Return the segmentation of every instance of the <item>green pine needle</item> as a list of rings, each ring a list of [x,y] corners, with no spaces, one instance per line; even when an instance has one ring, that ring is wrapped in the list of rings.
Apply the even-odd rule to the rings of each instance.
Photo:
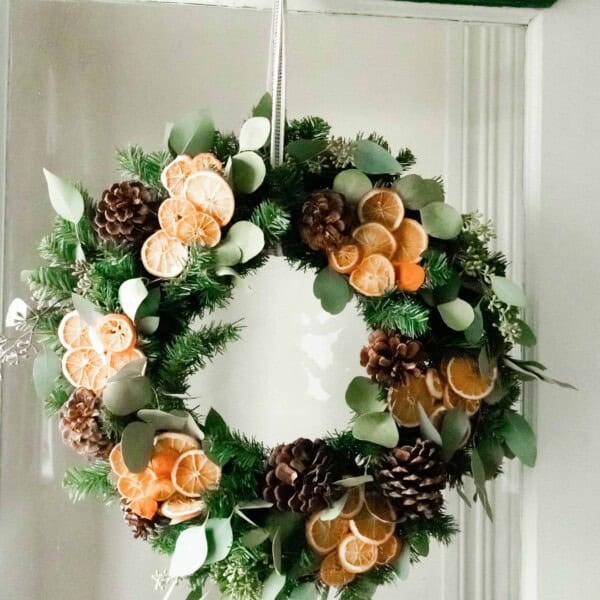
[[[330,133],[331,127],[325,120],[319,117],[308,116],[300,119],[294,119],[286,124],[286,141],[287,143],[301,139],[327,139]]]
[[[134,145],[127,148],[117,150],[117,161],[123,175],[140,181],[149,187],[153,188],[163,193],[164,189],[160,180],[160,176],[163,170],[172,160],[172,156],[168,150],[161,150],[150,153],[145,153],[140,146]]]
[[[265,200],[255,207],[250,220],[256,225],[262,229],[268,242],[272,243],[278,241],[289,230],[290,224],[290,215],[288,211],[271,200]]]
[[[62,266],[43,266],[26,273],[27,282],[34,298],[39,304],[58,304],[66,301],[70,301],[72,292],[75,288],[77,281],[71,270]]]
[[[357,577],[351,582],[343,588],[339,595],[340,600],[368,600],[372,598],[378,586],[388,584],[396,581],[397,576],[392,567],[388,566],[382,566]]]
[[[394,293],[383,297],[374,298],[359,297],[359,309],[368,325],[373,329],[382,329],[398,331],[407,336],[415,338],[421,336],[427,331],[430,311],[427,306],[415,298],[402,293]]]
[[[450,266],[448,258],[445,252],[433,249],[429,249],[424,254],[424,265],[426,269],[429,285],[433,288],[442,286],[449,281],[454,272]]]
[[[66,490],[71,501],[76,502],[80,501],[89,497],[94,497],[106,503],[112,502],[118,495],[117,491],[114,487],[110,479],[111,467],[106,461],[98,460],[90,466],[80,468],[76,467],[70,468],[65,474],[63,481],[63,486]]]
[[[62,407],[67,401],[71,393],[72,387],[63,377],[59,377],[56,384],[47,397],[45,401],[45,408],[48,416],[52,416],[58,413]]]

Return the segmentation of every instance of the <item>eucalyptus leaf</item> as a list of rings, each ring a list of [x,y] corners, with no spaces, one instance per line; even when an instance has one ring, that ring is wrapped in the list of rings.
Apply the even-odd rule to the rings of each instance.
[[[226,240],[234,244],[239,247],[242,253],[241,262],[243,263],[247,262],[256,256],[264,249],[265,243],[265,238],[262,229],[250,221],[238,221],[229,230]]]
[[[478,443],[477,450],[484,468],[486,479],[491,479],[496,475],[504,458],[504,452],[501,444],[491,437],[485,437]]]
[[[534,361],[522,361],[509,357],[504,357],[503,360],[504,364],[519,374],[521,379],[527,381],[538,379],[547,383],[554,384],[566,389],[577,390],[577,388],[570,383],[561,381],[550,377],[541,371],[545,370],[545,367]]]
[[[459,496],[467,506],[468,508],[472,508],[472,503],[470,499],[467,496],[464,490],[462,485],[457,485],[455,489],[456,489],[457,493]]]
[[[333,182],[333,190],[338,193],[343,195],[346,201],[352,206],[356,206],[365,194],[372,190],[373,185],[368,176],[358,169],[348,169],[338,173]]]
[[[142,409],[137,412],[138,418],[147,423],[151,424],[157,430],[164,430],[181,432],[184,429],[187,421],[187,416],[180,416],[157,409]]]
[[[286,580],[286,576],[277,572],[274,569],[264,582],[262,591],[261,600],[275,600],[285,584]]]
[[[245,151],[237,154],[232,158],[232,180],[233,188],[237,193],[250,194],[256,191],[262,184],[266,175],[266,168],[263,159],[256,153],[252,151]]]
[[[271,508],[273,507],[273,503],[269,501],[261,499],[256,499],[254,500],[246,501],[238,503],[238,507],[243,510],[259,510]]]
[[[257,116],[247,120],[242,126],[239,137],[239,150],[244,151],[249,150],[253,151],[261,149],[266,143],[269,138],[271,127],[269,118],[262,116]]]
[[[516,343],[526,347],[532,347],[536,345],[537,341],[536,336],[534,332],[530,326],[524,321],[518,318],[516,322],[519,326],[520,330],[519,334],[515,341]]]
[[[510,449],[524,464],[530,467],[535,466],[537,455],[537,447],[535,435],[531,427],[524,417],[516,413],[506,412],[503,417],[503,422],[499,432]]]
[[[205,436],[203,431],[197,423],[193,416],[188,412],[186,422],[183,429],[184,433],[185,433],[201,441],[203,440]]]
[[[450,302],[454,300],[458,297],[461,287],[461,277],[456,273],[452,273],[449,280],[442,286],[437,287],[433,291],[434,297],[436,304],[442,304]]]
[[[108,383],[110,383],[139,377],[145,374],[147,363],[147,358],[136,359],[126,364],[116,373],[108,379]]]
[[[86,258],[84,250],[81,244],[77,243],[75,247],[75,260],[78,262],[85,262]]]
[[[241,539],[241,543],[245,546],[249,548],[253,548],[258,546],[265,542],[269,537],[269,531],[264,528],[259,527],[254,529],[249,530],[242,535]]]
[[[500,301],[510,306],[524,307],[527,303],[526,297],[521,287],[505,277],[497,276],[491,276],[491,282],[492,290]]]
[[[318,588],[312,582],[306,582],[299,585],[293,589],[288,598],[288,600],[317,600],[321,597]]]
[[[352,431],[353,435],[357,439],[374,443],[387,448],[393,448],[398,444],[399,438],[399,434],[398,429],[394,420],[390,413],[386,412],[372,412],[361,415],[355,420]]]
[[[292,158],[299,162],[305,162],[317,157],[320,154],[325,151],[328,145],[328,141],[324,139],[301,139],[290,142],[286,147],[286,153]]]
[[[363,139],[356,142],[353,159],[355,167],[366,174],[397,174],[402,172],[402,167],[389,151],[373,141]]]
[[[192,156],[203,152],[207,152],[211,151],[213,145],[215,132],[213,121],[209,115],[205,112],[196,112],[186,116],[172,127],[169,135],[168,144],[172,152],[177,155],[186,154]]]
[[[336,519],[342,512],[348,498],[348,492],[333,502],[331,506],[326,509],[322,510],[319,515],[319,519],[322,521],[330,521]]]
[[[409,543],[404,543],[401,551],[399,556],[392,565],[397,576],[402,580],[407,580],[410,570],[410,564],[411,552]]]
[[[335,481],[334,484],[345,488],[351,488],[360,486],[369,483],[373,482],[373,475],[363,475],[361,476],[348,477],[343,479]]]
[[[484,327],[483,316],[479,304],[473,308],[474,314],[474,318],[472,322],[464,331],[465,338],[468,343],[474,345],[479,343],[484,333]]]
[[[144,422],[135,421],[128,424],[124,429],[121,440],[121,445],[123,460],[130,472],[137,473],[144,471],[148,465],[152,455],[155,430],[152,425]]]
[[[454,408],[447,412],[443,422],[441,434],[442,442],[442,449],[441,454],[444,461],[449,461],[457,450],[463,446],[467,441],[470,435],[471,427],[469,418],[464,411]]]
[[[446,240],[450,240],[456,238],[462,230],[462,217],[459,212],[450,205],[440,202],[435,202],[423,207],[420,211],[422,224],[428,234],[435,238]]]
[[[275,569],[278,573],[282,574],[282,549],[281,534],[278,528],[272,536],[272,555],[273,565]]]
[[[138,320],[144,319],[146,317],[157,315],[159,309],[161,296],[160,287],[154,287],[149,289],[146,297],[138,308],[136,316]]]
[[[493,516],[485,484],[485,469],[477,450],[473,448],[471,455],[471,470],[478,496],[490,521],[493,521]]]
[[[34,388],[38,399],[42,402],[46,400],[53,389],[57,378],[61,375],[62,365],[60,358],[53,352],[44,346],[41,351],[38,353],[33,362],[32,372]]]
[[[234,509],[234,513],[238,515],[241,518],[254,527],[259,527],[259,526],[255,521],[251,519],[242,511],[239,508],[235,507]],[[208,454],[206,455],[210,458]]]
[[[434,202],[444,202],[444,195],[442,187],[439,182],[432,179],[424,179],[420,176],[415,174],[411,174],[398,179],[393,186],[402,199],[404,206],[410,210],[419,210],[428,205]]]
[[[485,344],[480,350],[478,357],[478,365],[479,371],[483,376],[490,377],[492,376],[496,367],[495,359],[492,359],[489,355],[488,350]]]
[[[229,518],[209,518],[205,524],[205,530],[208,549],[204,564],[211,564],[225,559],[229,554],[233,541],[233,533],[230,520]]]
[[[431,441],[438,446],[442,446],[442,439],[440,434],[436,428],[431,421],[429,417],[423,408],[420,402],[417,402],[418,412],[419,412],[420,428],[421,434],[427,439]]]
[[[98,321],[102,316],[101,310],[88,300],[77,294],[73,293],[72,296],[72,301],[75,309],[83,321],[90,327],[95,328]]]
[[[170,577],[186,577],[192,574],[200,568],[205,562],[208,552],[208,544],[204,525],[201,525],[188,528],[181,532],[177,539],[174,551],[170,561],[169,574]]]
[[[106,408],[115,415],[120,416],[125,416],[144,408],[154,399],[154,391],[150,380],[144,376],[138,376],[109,382],[106,386],[103,393],[103,401]]]
[[[160,317],[156,316],[148,316],[142,318],[137,321],[137,325],[140,332],[146,335],[151,335],[157,331],[159,327],[160,323]]]
[[[203,588],[199,587],[196,587],[196,588],[190,591],[185,600],[204,600],[205,594]],[[168,595],[166,599],[167,600],[168,600]]]
[[[261,98],[258,103],[254,108],[252,113],[254,117],[264,117],[271,120],[272,114],[272,97],[270,93],[266,92]]]
[[[5,319],[5,327],[14,327],[20,324],[26,319],[30,309],[27,303],[22,298],[16,298],[11,301],[8,308]]]
[[[356,376],[350,383],[346,391],[345,397],[347,405],[359,415],[366,413],[386,410],[386,404],[381,399],[382,392],[380,386],[367,377],[361,376]]]
[[[119,302],[124,312],[132,321],[136,321],[136,315],[139,308],[142,303],[148,295],[148,291],[142,278],[134,278],[125,281],[121,285],[118,292]]]
[[[352,298],[352,291],[345,277],[329,267],[327,267],[319,271],[315,279],[313,287],[313,292],[317,299],[321,301],[322,308],[327,312],[334,315],[339,314],[345,307]]]
[[[215,258],[215,265],[218,267],[232,267],[242,262],[242,249],[232,241],[225,241],[217,247],[214,252]]]
[[[484,398],[484,402],[489,405],[493,405],[496,404],[506,396],[507,392],[503,387],[501,383],[500,378],[497,378],[494,387],[491,392]]]
[[[445,324],[451,329],[455,331],[466,331],[475,319],[475,312],[471,305],[458,297],[450,302],[438,305],[438,310]]]
[[[78,223],[83,215],[84,209],[84,202],[82,194],[75,186],[59,177],[44,168],[43,172],[46,180],[50,201],[55,212],[62,218],[74,224]]]
[[[419,555],[423,557],[428,557],[430,548],[429,539],[426,533],[418,536],[413,536],[410,541],[410,545],[415,552]]]

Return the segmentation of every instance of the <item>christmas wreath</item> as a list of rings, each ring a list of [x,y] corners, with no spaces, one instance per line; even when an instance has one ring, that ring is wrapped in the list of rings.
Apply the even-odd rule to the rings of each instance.
[[[158,575],[158,584],[170,586],[187,577],[191,590],[188,599],[199,598],[210,578],[223,593],[242,600],[315,599],[331,586],[346,600],[371,598],[377,586],[406,576],[410,564],[427,555],[431,539],[449,543],[458,527],[444,508],[444,489],[455,488],[467,503],[473,495],[491,514],[485,483],[499,475],[505,457],[533,466],[537,449],[531,428],[517,410],[522,381],[549,380],[541,364],[511,355],[518,345],[534,346],[536,337],[520,315],[526,302],[522,289],[506,278],[507,258],[491,248],[494,229],[475,214],[462,215],[444,201],[443,182],[407,173],[416,160],[407,148],[394,155],[385,140],[376,134],[348,139],[332,136],[325,120],[311,116],[285,123],[285,159],[278,165],[269,160],[270,97],[265,94],[237,135],[217,131],[206,114],[194,114],[171,128],[167,148],[148,154],[136,145],[117,152],[125,180],[112,185],[95,203],[85,190],[45,171],[50,200],[59,217],[38,248],[45,265],[23,274],[31,290],[31,301],[15,300],[8,309],[7,324],[15,333],[0,339],[1,362],[14,363],[32,354],[35,390],[57,422],[64,442],[92,462],[67,471],[63,484],[74,501],[89,496],[118,501],[135,537],[145,538],[156,550],[172,555],[170,571]],[[314,292],[326,312],[340,313],[353,299],[370,332],[356,357],[367,373],[350,381],[345,399],[353,414],[350,427],[314,440],[303,438],[270,449],[228,426],[215,410],[201,416],[188,395],[188,378],[241,335],[240,323],[205,323],[212,310],[225,306],[246,277],[265,263],[273,250],[283,254],[293,267],[315,271]],[[466,478],[474,479],[474,493],[462,489]]]

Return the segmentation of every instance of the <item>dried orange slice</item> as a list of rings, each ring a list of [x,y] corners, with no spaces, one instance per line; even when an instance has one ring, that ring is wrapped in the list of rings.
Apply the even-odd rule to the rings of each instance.
[[[221,161],[217,159],[215,155],[211,153],[200,153],[193,158],[193,167],[194,171],[207,170],[211,170],[219,173],[223,173],[223,165]]]
[[[327,521],[322,521],[319,517],[319,513],[315,513],[307,520],[305,532],[308,543],[318,554],[327,554],[335,549],[348,531],[349,524],[348,520],[340,517]]]
[[[405,427],[415,427],[420,423],[418,405],[420,403],[427,415],[430,415],[437,407],[441,405],[440,401],[433,398],[428,388],[425,377],[418,377],[414,375],[409,375],[405,383],[397,385],[389,389],[388,396],[388,403],[391,411],[394,417],[399,424]]]
[[[190,243],[195,237],[198,225],[197,220],[197,209],[192,203],[182,198],[171,197],[161,203],[158,213],[159,222],[161,229],[170,236],[175,238],[185,244]]]
[[[391,231],[396,230],[400,225],[404,216],[404,206],[400,197],[395,191],[387,188],[375,188],[363,196],[358,205],[358,216],[361,223],[368,223],[375,222],[381,224]]]
[[[109,376],[109,371],[103,356],[92,347],[82,347],[68,350],[64,355],[62,361],[62,368],[63,374],[69,383],[75,387],[83,387],[92,390],[97,391],[104,387]]]
[[[361,246],[364,256],[368,256],[374,254],[381,254],[390,260],[396,251],[396,241],[393,235],[386,227],[379,223],[366,223],[356,228],[353,232],[353,237],[357,243]]]
[[[193,449],[198,449],[200,446],[199,442],[193,437],[184,433],[170,432],[165,432],[154,437],[154,450],[153,455],[162,453],[170,449],[175,450],[179,455]]]
[[[158,509],[158,504],[156,500],[150,497],[140,497],[133,500],[129,503],[129,507],[134,513],[143,518],[148,520],[152,520],[156,514]]]
[[[359,513],[363,506],[364,502],[365,494],[363,486],[358,486],[350,489],[346,502],[339,516],[346,519],[350,519]]]
[[[221,471],[219,467],[210,460],[202,450],[194,449],[183,453],[176,462],[173,468],[171,477],[176,490],[184,496],[193,497],[198,497],[204,492],[217,487],[220,479]]]
[[[194,170],[194,166],[190,157],[186,155],[181,155],[176,158],[168,165],[166,166],[161,174],[161,183],[169,192],[173,196],[182,196],[184,184],[187,178]]]
[[[421,261],[421,255],[428,247],[428,236],[425,230],[419,222],[413,219],[404,219],[398,228],[393,235],[397,244],[397,248],[393,257],[395,261],[399,261],[417,263]]]
[[[157,501],[158,502],[163,502],[170,498],[175,492],[174,486],[170,478],[159,478],[150,483],[147,489],[148,496]]]
[[[191,202],[203,212],[208,214],[214,218],[220,226],[226,225],[232,218],[235,206],[234,194],[231,188],[225,179],[219,174],[209,170],[204,170],[192,174],[186,181],[184,187],[184,197]]]
[[[197,226],[194,238],[194,241],[203,246],[211,248],[217,245],[221,239],[221,230],[218,222],[208,214],[198,211],[197,214]]]
[[[121,444],[119,443],[114,446],[109,455],[109,462],[114,473],[119,476],[128,476],[133,475],[127,468],[122,457]]]
[[[385,542],[377,546],[378,551],[377,564],[382,565],[388,564],[395,560],[399,555],[402,549],[402,543],[397,536],[393,535]]]
[[[133,347],[136,341],[136,333],[134,325],[126,315],[114,313],[106,315],[99,319],[96,328],[96,333],[99,341],[106,352],[115,353],[125,352]]]
[[[396,285],[401,291],[410,292],[416,292],[422,287],[425,281],[426,274],[424,268],[418,264],[403,261],[393,262],[395,268],[396,280]]]
[[[325,557],[321,564],[319,573],[322,583],[327,586],[339,589],[351,582],[355,578],[355,574],[348,571],[341,565],[337,550],[336,552],[332,552]]]
[[[356,244],[343,244],[343,245],[328,252],[328,258],[329,266],[334,270],[340,273],[345,274],[351,273],[354,268],[360,263],[361,253],[360,247]]]
[[[429,368],[426,373],[425,380],[426,385],[429,392],[432,397],[436,399],[440,399],[443,397],[444,389],[444,385],[441,378],[438,370],[434,368]]]
[[[147,469],[140,473],[133,473],[120,477],[117,484],[117,488],[122,497],[131,500],[148,496],[148,493],[151,483],[156,480],[156,475]]]
[[[474,400],[481,399],[490,394],[493,389],[497,375],[497,368],[494,368],[491,374],[485,375],[480,372],[478,361],[471,357],[465,356],[456,356],[450,359],[446,367],[446,378],[449,385],[455,393],[464,398]]]
[[[169,237],[166,232],[159,230],[146,239],[142,247],[141,253],[141,257],[144,268],[151,274],[163,278],[173,278],[180,274],[184,269],[188,256],[188,251],[185,245],[176,239]]]
[[[388,500],[378,494],[370,493],[365,497],[365,504],[359,513],[350,522],[350,529],[353,534],[363,542],[376,545],[382,544],[392,536],[395,530],[395,526],[396,514]]]
[[[191,519],[201,514],[205,510],[205,505],[202,500],[194,499],[176,493],[163,503],[160,508],[160,512],[166,517],[171,519],[171,524]]]
[[[342,541],[338,548],[338,556],[341,566],[350,573],[363,573],[371,569],[377,563],[378,551],[377,546],[367,542],[352,534],[348,534]]]
[[[455,393],[449,385],[445,386],[443,396],[443,401],[444,407],[448,410],[454,408],[458,408],[464,411],[468,416],[472,416],[479,411],[481,404],[481,399],[467,399]]]
[[[350,275],[349,282],[359,293],[369,297],[382,296],[393,288],[395,281],[395,277],[394,268],[392,264],[386,257],[379,254],[372,254],[363,260]]]
[[[77,311],[73,310],[66,314],[60,322],[58,330],[58,337],[62,346],[68,349],[92,345],[89,334],[89,327],[81,317]]]
[[[174,467],[180,455],[178,451],[170,447],[164,447],[159,450],[155,449],[149,464],[149,468],[155,473],[158,478],[170,478]]]
[[[143,352],[136,348],[131,348],[123,352],[113,353],[107,353],[107,362],[109,367],[115,372],[119,371],[121,369],[126,365],[135,360],[139,360],[145,358],[145,356]]]

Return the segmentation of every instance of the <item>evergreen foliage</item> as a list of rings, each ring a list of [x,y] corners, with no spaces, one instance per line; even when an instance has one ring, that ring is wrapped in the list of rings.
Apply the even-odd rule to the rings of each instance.
[[[172,156],[168,150],[161,150],[150,153],[145,153],[140,146],[134,145],[127,148],[117,150],[117,160],[122,174],[126,177],[138,180],[147,186],[155,189],[162,195],[165,191],[160,180],[160,176],[163,170],[172,160]]]
[[[255,207],[250,220],[256,225],[262,229],[268,243],[278,242],[289,229],[290,225],[290,216],[289,212],[271,200],[265,200]]]
[[[55,385],[47,397],[45,403],[45,408],[48,416],[51,416],[59,412],[62,407],[67,401],[71,392],[72,387],[63,377],[59,377]]]
[[[63,486],[66,490],[71,500],[75,502],[91,497],[98,499],[106,503],[113,501],[118,495],[117,491],[110,480],[111,467],[106,461],[98,460],[88,467],[74,467],[67,470],[63,482]]]
[[[373,329],[383,329],[399,331],[405,335],[412,337],[417,337],[422,335],[427,331],[430,311],[428,307],[412,296],[400,292],[396,292],[388,295],[376,298],[358,297],[358,303],[359,309],[368,326]]]

